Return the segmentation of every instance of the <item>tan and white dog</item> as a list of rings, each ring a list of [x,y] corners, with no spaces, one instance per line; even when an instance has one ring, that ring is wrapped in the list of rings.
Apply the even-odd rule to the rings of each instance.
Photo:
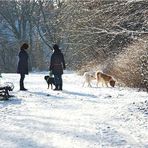
[[[103,87],[104,85],[106,86],[109,87],[109,85],[113,87],[115,86],[115,83],[116,83],[115,79],[111,76],[102,72],[98,71],[96,72],[96,79],[97,79],[97,87],[99,82],[101,82]],[[109,85],[108,85],[109,84]]]
[[[86,83],[88,87],[93,87],[91,85],[91,81],[96,79],[95,76],[95,72],[85,72],[83,75],[84,81],[83,86],[83,88]]]

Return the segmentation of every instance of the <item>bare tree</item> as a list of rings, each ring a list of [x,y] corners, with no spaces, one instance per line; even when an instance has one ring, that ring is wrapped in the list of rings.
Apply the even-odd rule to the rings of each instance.
[[[64,44],[69,46],[69,53],[70,59],[74,58],[74,62],[69,62],[69,64],[77,68],[81,68],[80,64],[86,64],[90,62],[95,58],[98,62],[98,63],[102,62],[106,60],[110,57],[115,57],[119,53],[129,44],[134,40],[134,38],[140,34],[144,34],[148,31],[142,29],[147,28],[147,24],[144,20],[148,19],[146,16],[148,6],[148,2],[144,1],[140,2],[130,2],[126,0],[119,1],[117,0],[108,1],[98,0],[90,1],[92,0],[84,0],[78,1],[74,0],[70,0],[65,2],[62,9],[61,14],[59,17],[60,22],[66,23],[61,27],[61,37],[63,37],[65,41]]]
[[[8,42],[8,46],[10,42],[12,42],[16,43],[16,48],[14,49],[19,49],[19,48],[23,41],[24,42],[28,42],[30,47],[29,49],[30,59],[30,65],[32,65],[33,67],[34,62],[32,50],[33,50],[34,31],[35,31],[34,27],[35,27],[33,18],[36,13],[34,12],[38,11],[37,8],[38,5],[37,5],[35,0],[31,0],[25,1],[27,0],[19,1],[16,0],[12,1],[1,1],[0,10],[0,15],[3,20],[4,20],[5,24],[5,35],[7,36]],[[19,51],[15,51],[15,55],[17,52]],[[10,40],[10,34],[11,36],[11,41]],[[12,57],[15,58],[16,58],[16,56]],[[9,51],[4,51],[7,52]],[[10,46],[9,48],[11,48]]]

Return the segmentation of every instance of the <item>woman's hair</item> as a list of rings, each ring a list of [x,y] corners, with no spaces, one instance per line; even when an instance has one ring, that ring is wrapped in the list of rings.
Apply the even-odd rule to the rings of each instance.
[[[54,51],[56,52],[60,51],[59,46],[56,44],[54,44],[53,47]]]
[[[24,43],[21,47],[20,49],[23,50],[21,49],[26,49],[30,46],[26,43]]]

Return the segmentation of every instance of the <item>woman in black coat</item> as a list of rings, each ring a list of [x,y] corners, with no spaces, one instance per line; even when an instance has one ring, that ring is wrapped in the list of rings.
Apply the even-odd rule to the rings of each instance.
[[[21,74],[20,75],[20,90],[24,91],[28,90],[24,87],[24,85],[25,74],[28,74],[28,53],[26,52],[26,48],[27,50],[29,46],[27,46],[29,45],[25,43],[21,46],[19,54],[19,60],[17,69],[17,73]]]
[[[52,72],[54,76],[55,85],[55,89],[53,90],[62,90],[63,81],[62,80],[63,69],[67,68],[65,66],[65,62],[63,54],[61,52],[61,50],[60,50],[58,45],[56,44],[53,46],[54,52],[51,57],[50,66],[49,70],[52,71]]]

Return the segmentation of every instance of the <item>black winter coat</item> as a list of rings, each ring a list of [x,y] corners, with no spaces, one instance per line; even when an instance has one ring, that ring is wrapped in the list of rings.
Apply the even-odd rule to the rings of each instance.
[[[17,73],[24,74],[28,74],[28,53],[23,49],[22,49],[19,54],[19,60],[17,69]]]
[[[54,52],[51,57],[50,66],[49,70],[53,72],[52,73],[55,75],[56,74],[63,74],[63,69],[65,69],[66,68],[65,63],[64,57],[60,50],[55,52]]]

